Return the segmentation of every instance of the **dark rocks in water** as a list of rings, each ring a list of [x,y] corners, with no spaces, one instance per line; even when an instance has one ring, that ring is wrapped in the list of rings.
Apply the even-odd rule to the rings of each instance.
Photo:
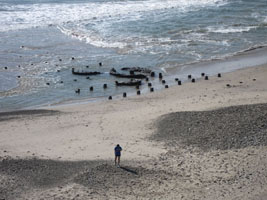
[[[71,60],[75,60],[74,56],[73,58],[72,56]]]
[[[135,72],[139,72],[149,74],[152,72],[151,70],[147,68],[137,67],[123,67],[125,68],[121,68],[121,70],[126,71]]]
[[[152,83],[148,83],[148,87],[151,87],[152,85]]]
[[[217,76],[220,78],[221,76],[221,74],[219,72]]]
[[[50,85],[50,83],[46,83],[46,85]]]
[[[195,79],[194,78],[190,81],[193,83],[195,83]]]
[[[131,80],[127,82],[121,82],[115,81],[116,86],[139,86],[143,83],[142,82],[141,80]]]
[[[204,77],[205,75],[205,73],[201,73],[201,76]]]
[[[126,96],[127,98],[127,93],[125,91],[123,94],[124,99]]]
[[[99,66],[102,66],[102,62],[101,63],[100,61]]]
[[[9,67],[4,67],[5,70],[9,69],[7,68]]]
[[[112,96],[110,96],[109,95],[108,100],[112,100]]]
[[[159,79],[162,79],[163,77],[162,73],[159,73]]]
[[[165,84],[167,82],[164,80],[162,80],[162,84]]]
[[[57,72],[60,72],[60,70],[57,70]]]
[[[60,63],[62,60],[63,59],[59,59]]]
[[[141,91],[139,89],[137,92],[137,95],[140,95],[141,93]]]
[[[110,75],[111,75],[121,78],[128,78],[141,79],[145,79],[147,76],[143,74],[124,74],[118,73],[113,67],[110,71]]]
[[[60,83],[63,83],[63,81],[60,81]]]
[[[146,81],[149,81],[149,78],[147,76]]]
[[[192,77],[192,75],[188,75],[188,79],[191,79]]]
[[[205,76],[205,80],[209,80],[208,76]]]
[[[80,93],[80,89],[79,88],[74,92],[79,93]]]
[[[136,89],[139,89],[141,87],[138,85],[137,84]]]
[[[94,89],[92,85],[89,89],[91,91],[95,90]]]
[[[77,75],[86,75],[84,76],[93,75],[98,75],[102,73],[100,72],[95,71],[93,72],[88,72],[80,71],[82,72],[78,71],[74,71],[76,70],[73,68],[72,69],[72,74]]]
[[[152,71],[150,74],[151,77],[155,77],[155,72]]]
[[[179,79],[177,78],[175,78],[175,81],[179,81]]]
[[[21,76],[17,76],[17,78],[21,78]]]
[[[170,87],[167,85],[165,85],[166,90],[168,88]]]
[[[154,88],[150,88],[150,92],[154,92]]]
[[[77,79],[72,80],[75,82],[77,82]]]
[[[107,88],[107,84],[103,84],[103,88],[106,89]]]
[[[182,82],[180,81],[178,81],[178,85],[182,85]]]

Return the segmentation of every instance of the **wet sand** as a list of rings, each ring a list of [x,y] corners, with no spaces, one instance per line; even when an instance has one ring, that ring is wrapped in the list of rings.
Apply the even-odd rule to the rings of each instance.
[[[210,76],[209,80],[199,79],[194,83],[189,82],[180,86],[175,86],[159,92],[123,99],[79,105],[61,106],[38,111],[27,111],[12,113],[1,113],[0,118],[0,199],[191,199],[249,199],[262,200],[267,198],[267,146],[267,108],[267,65],[235,71],[231,73],[222,74],[221,78]],[[114,167],[113,159],[113,148],[118,143],[123,147],[121,168]]]

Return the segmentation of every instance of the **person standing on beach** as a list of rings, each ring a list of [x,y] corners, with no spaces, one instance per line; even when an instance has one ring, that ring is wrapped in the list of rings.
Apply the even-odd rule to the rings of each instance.
[[[118,143],[117,145],[114,149],[115,157],[115,166],[118,165],[116,166],[120,167],[120,158],[122,149],[120,145]]]

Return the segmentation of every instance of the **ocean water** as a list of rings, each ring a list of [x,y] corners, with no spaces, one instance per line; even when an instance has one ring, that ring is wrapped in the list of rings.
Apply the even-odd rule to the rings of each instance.
[[[267,63],[266,49],[267,43],[267,0],[261,0],[251,1],[247,0],[0,0],[0,111],[16,110],[43,105],[55,105],[59,103],[91,101],[106,99],[109,95],[121,97],[123,91],[134,95],[137,89],[126,87],[116,87],[114,83],[116,79],[108,74],[111,68],[131,67],[135,66],[149,68],[157,73],[162,72],[169,85],[175,85],[174,76],[184,80],[189,73],[199,78],[201,71],[211,75],[220,72],[226,72],[256,64],[262,64]],[[74,66],[77,70],[100,71],[104,74],[88,78],[72,75],[71,70]],[[156,78],[151,80],[156,90],[164,89],[163,85]],[[141,89],[142,94],[149,91],[144,80]],[[108,84],[108,89],[103,89],[103,83]],[[77,88],[81,90],[80,94],[74,93]],[[90,86],[94,86],[94,92],[89,91]],[[100,61],[103,65],[99,66]]]

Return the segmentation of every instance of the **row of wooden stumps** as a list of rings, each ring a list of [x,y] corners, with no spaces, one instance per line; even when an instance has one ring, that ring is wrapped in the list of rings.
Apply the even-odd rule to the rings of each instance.
[[[161,80],[162,84],[164,84],[167,82],[161,78],[163,78],[163,77],[162,73],[159,73],[159,79]],[[154,87],[153,89],[152,84],[151,82],[147,82],[149,83],[147,84],[150,89],[150,92],[154,92]],[[188,75],[188,79],[191,79],[191,82],[194,83],[196,82],[195,78],[192,78],[192,75]],[[206,78],[205,79],[205,80],[209,80],[209,78],[205,73],[201,73],[201,76]],[[175,82],[176,81],[178,85],[182,85],[181,79],[180,81],[178,78],[175,78]],[[141,91],[139,89],[141,88],[138,86],[136,86],[137,91],[137,95],[141,95]],[[123,94],[124,99],[125,98],[127,97],[127,93],[125,91]],[[103,84],[103,88],[105,89],[107,88],[107,84]],[[92,85],[89,89],[91,91],[95,90],[94,89]],[[74,92],[79,93],[80,93],[80,89],[78,89]],[[219,77],[220,79],[221,75],[220,72],[219,74],[218,72],[217,77]],[[112,100],[112,96],[109,96],[108,99],[111,100]],[[169,88],[168,84],[167,86],[166,84],[165,87],[166,89]],[[146,81],[149,81],[148,77],[147,79],[146,77]]]
[[[193,78],[192,79],[192,75],[188,75],[188,79],[191,79],[191,82],[194,83],[197,81]],[[205,76],[205,73],[201,73],[201,76],[206,78],[203,79],[208,80],[209,80],[209,78],[206,74]],[[221,78],[221,73],[219,73],[218,72],[217,77]]]

